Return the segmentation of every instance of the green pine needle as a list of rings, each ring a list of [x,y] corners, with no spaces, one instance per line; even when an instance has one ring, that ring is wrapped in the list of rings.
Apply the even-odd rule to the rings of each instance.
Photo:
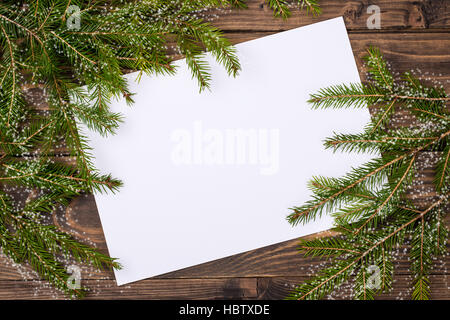
[[[406,72],[401,79],[394,79],[388,65],[377,48],[370,47],[366,59],[370,82],[363,84],[338,85],[322,89],[311,95],[310,102],[313,108],[356,108],[375,107],[379,109],[363,132],[358,134],[337,134],[325,140],[325,147],[337,151],[358,153],[363,152],[382,155],[360,166],[340,178],[314,177],[308,184],[314,196],[302,206],[293,208],[287,219],[293,225],[306,223],[319,217],[323,214],[331,214],[334,218],[335,230],[341,233],[340,238],[327,238],[301,242],[299,249],[306,255],[332,258],[332,265],[320,271],[315,277],[298,286],[289,299],[320,299],[335,291],[353,275],[353,298],[358,299],[374,299],[377,294],[390,291],[392,287],[393,261],[392,254],[399,245],[411,245],[410,256],[413,279],[412,299],[429,299],[431,295],[429,276],[437,256],[447,255],[448,230],[444,223],[446,208],[449,204],[450,158],[450,118],[448,108],[449,97],[442,88],[428,87]],[[419,210],[405,196],[417,178],[416,173],[417,157],[424,151],[432,151],[439,155],[434,178],[436,194],[429,197],[430,206],[424,210]],[[391,128],[390,120],[397,105],[405,106],[423,125],[419,128]]]

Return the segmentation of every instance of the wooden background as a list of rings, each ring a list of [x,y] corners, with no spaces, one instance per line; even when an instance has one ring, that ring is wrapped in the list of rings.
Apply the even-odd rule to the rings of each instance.
[[[362,79],[366,78],[361,58],[369,44],[380,48],[395,70],[400,72],[418,68],[427,76],[441,82],[450,93],[450,0],[409,1],[405,0],[355,1],[321,0],[323,14],[318,17],[311,17],[295,11],[289,20],[273,19],[272,13],[263,0],[248,0],[249,10],[221,10],[211,14],[213,24],[221,28],[234,44],[343,15]],[[323,260],[304,258],[296,251],[297,240],[293,240],[185,269],[120,287],[116,286],[113,274],[109,272],[95,272],[84,267],[82,271],[82,285],[89,287],[91,291],[86,298],[99,299],[277,299],[284,298],[294,285],[304,280],[322,264]],[[15,265],[0,255],[0,299],[65,299],[64,295],[50,287],[45,281],[41,281],[29,268]],[[53,215],[53,222],[63,229],[107,252],[104,238],[93,196],[88,195],[77,198],[69,207]],[[409,264],[405,255],[400,253],[395,264],[394,289],[391,293],[378,297],[384,299],[409,299],[411,278],[408,271]],[[448,255],[442,260],[437,261],[431,276],[432,282],[432,298],[437,299],[450,299],[447,265],[450,261]],[[421,162],[424,175],[420,203],[426,206],[426,197],[433,196],[431,183],[433,170],[432,154],[423,153]],[[367,7],[373,3],[381,8],[381,30],[368,30],[366,22],[369,17]],[[414,120],[400,111],[395,125],[413,125]],[[330,298],[349,298],[350,290],[347,284]],[[286,59],[295,59],[295,53],[286,52]],[[305,61],[305,63],[320,63],[320,61]]]

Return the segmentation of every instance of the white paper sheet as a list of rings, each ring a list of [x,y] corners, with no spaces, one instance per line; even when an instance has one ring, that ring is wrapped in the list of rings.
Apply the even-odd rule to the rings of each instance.
[[[178,71],[175,76],[142,77],[140,83],[135,83],[136,74],[128,75],[136,104],[129,108],[123,100],[112,104],[112,111],[123,113],[125,120],[116,135],[105,138],[86,130],[94,148],[95,164],[100,170],[123,180],[125,186],[116,194],[95,194],[96,200],[110,255],[118,258],[124,269],[115,272],[118,286],[127,283],[327,229],[333,225],[329,216],[304,226],[291,227],[286,220],[290,207],[301,204],[311,196],[305,184],[314,175],[340,176],[351,168],[369,159],[368,155],[335,154],[323,148],[323,139],[335,132],[358,132],[369,119],[367,110],[314,110],[306,103],[310,94],[329,85],[360,81],[343,19],[333,19],[239,44],[237,48],[243,70],[237,78],[228,77],[224,69],[208,56],[212,69],[212,87],[210,92],[200,93],[183,59],[177,62]]]

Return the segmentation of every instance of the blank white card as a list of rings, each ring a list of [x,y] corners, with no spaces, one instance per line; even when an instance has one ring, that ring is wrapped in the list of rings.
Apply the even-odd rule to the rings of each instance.
[[[306,182],[314,175],[340,176],[351,168],[369,160],[369,155],[346,155],[324,150],[323,140],[335,132],[359,132],[370,118],[367,110],[312,110],[307,103],[310,94],[330,85],[360,81],[343,19],[333,19],[235,45],[243,68],[238,77],[232,77],[207,54],[207,60],[211,65],[212,89],[201,93],[184,60],[176,61],[177,74],[173,76],[143,76],[140,82],[135,82],[137,73],[127,75],[131,91],[136,93],[134,106],[129,107],[122,101],[113,102],[111,111],[123,113],[125,120],[116,135],[105,138],[81,128],[91,141],[96,166],[103,172],[123,180],[124,185],[117,194],[96,194],[95,197],[110,255],[119,259],[124,269],[115,272],[118,286],[123,284],[324,230],[333,226],[329,216],[303,226],[292,227],[286,220],[290,207],[300,205],[311,197]]]

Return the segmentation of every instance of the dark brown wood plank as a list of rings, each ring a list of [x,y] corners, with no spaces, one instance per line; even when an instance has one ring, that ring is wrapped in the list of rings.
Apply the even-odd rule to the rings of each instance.
[[[144,282],[137,282],[126,286],[118,287],[113,280],[104,280],[100,282],[95,280],[87,280],[83,281],[84,285],[90,288],[90,292],[86,299],[200,299],[257,299],[257,278],[231,278],[229,279],[167,279],[163,280],[155,279],[147,280]],[[0,283],[0,299],[66,299],[66,297],[60,292],[35,281],[25,281],[3,280]]]
[[[258,299],[266,300],[283,299],[291,293],[296,284],[300,283],[306,279],[305,277],[267,277],[267,278],[258,278]],[[407,275],[397,275],[395,278],[396,282],[392,290],[388,293],[384,293],[376,296],[376,300],[381,300],[410,299],[411,293],[411,278]],[[447,300],[448,298],[449,285],[447,277],[440,275],[430,275],[431,283],[431,298],[438,300]],[[328,297],[330,299],[347,299],[351,294],[351,282],[349,282]]]
[[[375,0],[371,1],[363,0],[356,1],[330,0],[323,0],[319,1],[323,10],[322,16],[314,17],[293,8],[291,18],[286,21],[274,17],[272,12],[264,0],[247,0],[249,10],[223,10],[215,11],[217,17],[213,20],[213,24],[226,31],[268,31],[277,32],[337,17],[343,16],[349,31],[379,32],[375,29],[369,30],[367,26],[367,19],[372,15],[366,12],[370,4],[379,6],[381,14],[381,30],[430,31],[450,27],[450,2],[445,0],[421,0],[417,1],[405,0]]]

